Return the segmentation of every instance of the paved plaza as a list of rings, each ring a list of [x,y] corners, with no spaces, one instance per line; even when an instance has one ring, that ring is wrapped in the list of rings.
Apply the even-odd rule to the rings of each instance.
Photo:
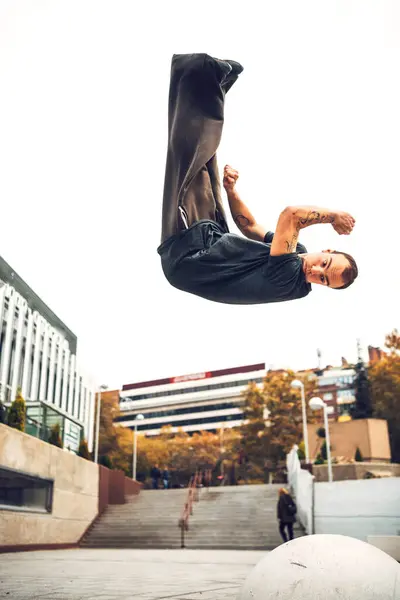
[[[184,550],[133,550],[73,549],[71,550],[44,551],[4,554],[0,556],[0,598],[16,600],[30,599],[65,600],[123,600],[131,599],[140,600],[235,600],[246,577],[265,552],[246,551]]]

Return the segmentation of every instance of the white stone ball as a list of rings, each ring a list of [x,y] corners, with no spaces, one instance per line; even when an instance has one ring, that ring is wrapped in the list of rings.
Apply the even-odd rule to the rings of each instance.
[[[283,544],[261,559],[249,575],[239,596],[238,600],[394,600],[400,600],[400,564],[387,554],[372,545],[354,538],[338,535],[321,534],[302,537]]]

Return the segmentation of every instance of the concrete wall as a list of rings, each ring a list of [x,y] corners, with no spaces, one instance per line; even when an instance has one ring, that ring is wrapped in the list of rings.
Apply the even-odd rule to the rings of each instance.
[[[376,479],[327,483],[315,483],[314,495],[315,501],[314,515],[315,533],[329,533],[347,535],[367,542],[368,536],[377,535],[400,535],[400,478],[383,478]]]
[[[129,478],[121,471],[117,470],[111,470],[103,466],[99,466],[99,496],[98,511],[100,515],[109,504],[124,504],[126,500],[126,496],[135,495],[139,494],[142,487],[140,483]]]
[[[37,513],[18,510],[0,509],[0,546],[31,545],[76,544],[98,513],[98,503],[99,473],[97,465],[7,426],[0,424],[0,465],[12,469],[54,480],[53,513]]]
[[[374,461],[390,462],[391,455],[388,432],[387,421],[379,419],[363,419],[361,420],[353,420],[345,422],[330,422],[329,427],[331,442],[331,449],[332,457],[343,457],[349,460],[354,460],[357,446],[360,450],[364,460]],[[321,442],[316,433],[322,424],[310,424],[308,427],[309,447],[311,459],[315,459],[318,453]]]
[[[400,477],[400,464],[388,463],[361,462],[360,463],[332,465],[332,469],[333,481],[355,480],[368,478],[367,474],[373,474],[377,477]],[[328,469],[326,464],[324,465],[312,465],[312,471],[316,482],[328,482]]]
[[[297,452],[298,447],[294,446],[288,455],[286,463],[288,476],[288,483],[297,505],[297,519],[303,526],[307,534],[313,534],[313,495],[314,477],[310,474],[308,470],[302,469]]]

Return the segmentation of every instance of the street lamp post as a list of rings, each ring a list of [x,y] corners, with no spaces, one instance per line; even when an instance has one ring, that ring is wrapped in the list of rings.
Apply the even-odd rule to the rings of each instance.
[[[136,480],[136,475],[137,455],[137,433],[138,421],[142,421],[145,417],[141,414],[138,414],[135,419],[134,430],[133,452],[132,478],[134,480]]]
[[[331,455],[330,444],[330,437],[328,419],[327,405],[321,398],[315,397],[310,400],[309,405],[312,410],[318,410],[323,409],[324,417],[324,422],[326,438],[327,455],[328,469],[328,476],[329,482],[333,482],[332,467]]]
[[[95,450],[95,458],[94,462],[98,464],[99,442],[99,431],[100,423],[101,401],[101,392],[106,390],[108,389],[106,385],[100,385],[99,388],[98,392],[97,411],[96,420],[96,424],[95,443],[96,441]]]
[[[291,387],[301,390],[302,410],[303,433],[303,437],[305,446],[305,460],[308,465],[310,461],[309,456],[308,434],[307,423],[306,407],[305,396],[305,391],[303,382],[299,380],[292,380]]]

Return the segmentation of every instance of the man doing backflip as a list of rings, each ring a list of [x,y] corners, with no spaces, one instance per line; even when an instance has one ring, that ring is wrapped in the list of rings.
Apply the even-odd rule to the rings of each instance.
[[[266,231],[255,219],[236,191],[237,171],[229,166],[225,167],[223,180],[232,216],[243,236],[230,233],[222,203],[220,183],[216,154],[222,134],[225,96],[244,68],[238,63],[228,60],[218,60],[206,54],[173,55],[169,96],[168,145],[163,204],[161,244],[158,249],[166,279],[176,288],[213,301],[232,304],[259,304],[297,299],[306,296],[311,290],[311,284],[318,284],[337,289],[347,288],[358,275],[356,263],[349,254],[327,250],[317,253],[310,253],[298,242],[299,230],[314,224],[331,224],[338,234],[350,234],[355,224],[354,218],[346,212],[308,206],[288,206],[281,213],[274,233]]]

